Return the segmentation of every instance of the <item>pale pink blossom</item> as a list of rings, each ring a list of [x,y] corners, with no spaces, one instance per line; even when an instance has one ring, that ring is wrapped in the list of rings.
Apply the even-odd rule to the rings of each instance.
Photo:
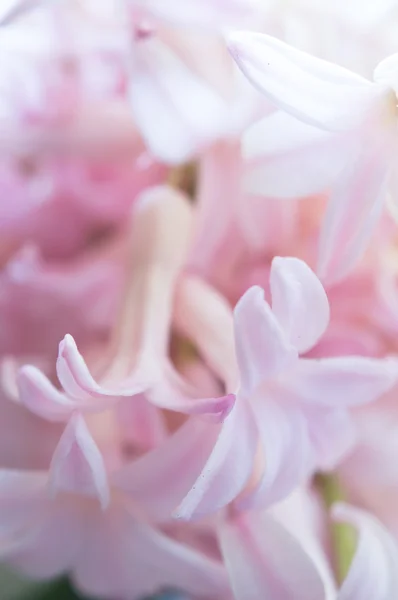
[[[355,356],[319,360],[300,358],[299,354],[307,351],[315,345],[326,329],[329,318],[329,307],[325,293],[318,279],[304,263],[296,259],[277,259],[273,262],[270,279],[273,308],[265,301],[263,290],[254,287],[245,294],[235,309],[233,319],[227,303],[215,292],[196,279],[186,281],[178,299],[176,314],[180,329],[196,344],[205,360],[224,383],[226,392],[236,394],[236,403],[222,425],[218,439],[197,482],[175,514],[188,519],[193,514],[203,514],[231,502],[249,483],[256,451],[261,457],[247,491],[239,502],[241,506],[271,504],[285,496],[316,467],[331,468],[350,447],[353,442],[351,424],[347,408],[374,400],[393,385],[397,374],[395,360],[378,361]]]
[[[267,514],[249,513],[233,517],[220,525],[220,540],[224,558],[231,582],[235,600],[259,600],[266,597],[272,600],[323,600],[327,598],[321,576],[307,552],[282,524]],[[344,505],[336,505],[333,510],[334,518],[354,525],[358,529],[359,538],[354,559],[347,576],[338,592],[328,597],[338,600],[391,600],[398,592],[398,549],[395,542],[382,525],[369,515],[357,509]]]
[[[276,39],[261,34],[237,33],[230,37],[230,49],[246,76],[285,114],[273,116],[261,124],[261,137],[264,136],[265,155],[270,157],[269,162],[264,164],[264,173],[255,173],[255,177],[263,177],[264,194],[297,197],[331,189],[331,195],[320,242],[319,273],[329,280],[343,277],[363,253],[381,213],[388,189],[395,197],[396,112],[395,71],[395,55],[381,62],[374,72],[374,83],[352,72],[297,50]],[[254,156],[262,154],[257,132],[253,148]],[[278,189],[278,182],[285,186],[287,181],[288,189]]]

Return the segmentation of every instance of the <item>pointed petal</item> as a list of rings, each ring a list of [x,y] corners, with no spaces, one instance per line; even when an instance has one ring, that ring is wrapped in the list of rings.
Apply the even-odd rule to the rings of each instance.
[[[150,597],[162,590],[181,590],[193,597],[206,598],[210,600],[228,597],[228,587],[224,570],[220,561],[210,559],[186,545],[178,542],[152,527],[134,514],[129,506],[120,505],[111,510],[106,520],[97,514],[90,527],[91,534],[87,541],[87,551],[83,559],[77,562],[73,575],[74,583],[81,592],[91,597],[112,598],[139,598]]]
[[[54,453],[50,468],[49,485],[51,492],[55,495],[61,491],[98,497],[103,510],[109,505],[110,493],[105,465],[101,453],[91,435],[81,414],[75,413],[71,418]]]
[[[250,127],[243,137],[244,177],[244,187],[250,193],[275,198],[289,199],[309,196],[329,189],[337,180],[359,145],[355,140],[330,133],[302,122],[282,111],[277,111]]]
[[[174,513],[175,518],[187,520],[213,513],[233,501],[243,490],[248,481],[253,469],[258,437],[256,424],[250,408],[243,399],[238,399],[234,408],[225,420],[220,430],[218,438],[202,471],[189,492]]]
[[[112,476],[113,484],[127,493],[137,502],[155,519],[165,519],[169,518],[198,479],[206,464],[218,439],[222,425],[210,423],[203,419],[191,417],[177,432],[167,438],[160,446],[124,467]]]
[[[341,67],[298,50],[279,40],[263,34],[244,32],[230,34],[229,41],[230,51],[247,78],[274,103],[280,108],[306,123],[332,131],[345,131],[353,128],[370,113],[376,110],[384,89]]]
[[[376,400],[396,384],[398,372],[398,362],[394,359],[374,359],[363,357],[349,356],[323,359],[301,359],[296,370],[291,372],[291,377],[283,381],[282,387],[291,393],[293,397],[299,398],[303,403],[338,408],[357,406],[371,402]]]
[[[319,340],[328,326],[330,315],[329,302],[325,291],[320,281],[310,268],[301,260],[294,258],[285,258],[275,257],[272,262],[270,280],[272,299],[272,309],[291,342],[297,349],[299,353],[304,353],[310,350]]]
[[[376,519],[362,511],[345,505],[336,505],[333,510],[333,515],[336,520],[353,524],[359,531],[359,539],[356,553],[349,572],[338,595],[338,600],[390,600],[398,596],[398,548],[396,542],[390,534]]]
[[[380,218],[386,197],[388,180],[389,166],[387,155],[387,146],[379,145],[364,141],[365,144],[370,144],[370,149],[367,145],[355,161],[346,170],[332,192],[321,233],[319,256],[317,272],[322,279],[332,282],[342,279],[352,268],[362,255]]]
[[[265,508],[287,497],[301,482],[308,475],[310,462],[308,431],[304,416],[292,406],[288,411],[277,399],[273,400],[261,398],[259,393],[258,398],[254,398],[253,407],[259,432],[263,456],[263,472],[256,486],[237,503],[239,509],[246,510],[258,507]]]
[[[132,378],[121,383],[113,388],[108,388],[97,383],[92,376],[83,358],[79,352],[72,336],[67,334],[59,346],[59,352],[57,362],[57,374],[61,384],[65,391],[74,398],[84,399],[89,395],[102,400],[97,404],[98,410],[102,410],[106,407],[111,406],[117,401],[117,398],[107,399],[103,396],[132,396],[144,392],[149,386],[149,373],[147,379],[138,372],[137,379]]]
[[[325,596],[324,586],[316,568],[306,553],[296,540],[275,520],[266,514],[248,513],[232,521],[223,523],[220,528],[219,535],[222,553],[230,579],[233,592],[236,600],[287,600],[323,600]]]
[[[133,74],[129,94],[130,101],[135,119],[139,125],[143,137],[154,156],[167,163],[173,164],[189,160],[199,149],[208,145],[218,137],[222,129],[226,106],[220,96],[204,81],[191,72],[187,65],[165,45],[158,40],[151,39],[140,45],[136,45],[134,57]],[[153,114],[157,114],[157,120],[153,119]],[[163,123],[160,128],[157,123]]]
[[[264,292],[260,287],[252,286],[239,301],[234,310],[234,318],[235,340],[237,358],[240,371],[242,394],[248,396],[263,381],[278,374],[288,366],[294,363],[297,358],[297,351],[291,344],[264,297]]]
[[[18,387],[20,402],[33,413],[49,421],[56,422],[61,422],[67,420],[78,406],[79,402],[56,389],[42,372],[34,366],[26,365],[20,369],[17,378]]]

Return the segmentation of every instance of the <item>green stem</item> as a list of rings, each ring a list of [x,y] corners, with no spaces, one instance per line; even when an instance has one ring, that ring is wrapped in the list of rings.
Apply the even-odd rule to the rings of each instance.
[[[343,582],[349,571],[355,552],[357,540],[357,535],[355,529],[350,525],[343,523],[336,523],[330,517],[330,532],[333,556],[334,569],[336,578],[339,584]],[[315,479],[315,484],[321,495],[326,508],[330,511],[331,507],[336,503],[346,501],[345,494],[340,482],[335,474],[318,474]]]

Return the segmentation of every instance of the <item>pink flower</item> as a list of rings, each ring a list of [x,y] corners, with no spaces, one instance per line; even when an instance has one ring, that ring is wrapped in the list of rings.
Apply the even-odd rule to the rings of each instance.
[[[325,293],[318,279],[302,261],[290,258],[273,260],[270,279],[272,307],[264,300],[264,292],[255,286],[246,293],[235,308],[233,321],[228,307],[218,294],[196,279],[186,281],[177,304],[176,316],[182,331],[195,342],[205,360],[224,383],[226,391],[236,395],[236,402],[220,429],[219,437],[199,477],[175,514],[185,518],[210,512],[231,502],[250,484],[244,495],[238,502],[239,506],[266,505],[276,502],[285,496],[316,467],[330,468],[340,460],[353,441],[348,408],[375,400],[396,381],[397,369],[395,360],[374,360],[356,356],[325,359],[309,359],[298,356],[313,347],[325,331],[329,320],[329,307]],[[255,452],[259,459],[253,472]]]
[[[333,510],[334,518],[354,525],[359,530],[359,539],[354,559],[349,572],[339,591],[335,594],[326,596],[324,585],[319,572],[309,556],[303,549],[298,541],[285,529],[283,525],[269,515],[252,513],[241,515],[226,521],[220,526],[220,543],[230,579],[235,600],[259,600],[266,597],[272,600],[323,600],[327,598],[338,600],[391,600],[398,592],[398,548],[388,532],[371,516],[358,510],[345,505],[336,505]]]
[[[396,60],[395,55],[381,62],[374,72],[374,83],[346,70],[299,51],[277,40],[261,34],[240,33],[230,36],[230,50],[249,80],[286,114],[274,115],[262,124],[261,134],[266,137],[265,152],[271,159],[261,175],[265,194],[299,197],[331,188],[331,196],[321,238],[318,271],[324,278],[335,280],[345,276],[363,252],[381,213],[387,190],[395,195],[395,178],[394,163],[396,140],[396,98],[394,72]],[[255,171],[255,184],[258,189],[258,175]]]

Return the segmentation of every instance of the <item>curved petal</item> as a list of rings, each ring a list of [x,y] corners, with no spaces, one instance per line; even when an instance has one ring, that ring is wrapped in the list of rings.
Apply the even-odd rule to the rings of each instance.
[[[376,400],[396,384],[398,373],[398,362],[394,359],[376,359],[353,356],[319,359],[301,359],[296,370],[292,371],[289,379],[285,379],[282,384],[283,388],[305,403],[334,408],[350,407],[368,403]]]
[[[398,52],[381,61],[376,68],[374,72],[374,79],[375,81],[392,87],[396,93],[398,90],[398,79],[397,75],[398,71]]]
[[[315,57],[296,49],[281,41],[264,34],[244,32],[238,32],[230,35],[228,43],[231,53],[248,79],[273,102],[280,108],[306,123],[332,131],[344,131],[352,129],[376,108],[385,91],[385,87],[376,85],[342,67]]]
[[[308,474],[310,467],[310,456],[309,439],[306,421],[303,415],[292,407],[286,410],[278,400],[263,399],[259,397],[254,399],[253,408],[259,432],[264,464],[262,474],[260,479],[254,488],[237,502],[239,509],[244,510],[255,508],[265,508],[282,500],[294,490]]]
[[[67,334],[60,344],[57,362],[57,371],[58,377],[65,391],[73,397],[82,399],[87,397],[96,399],[95,403],[87,403],[77,407],[83,410],[100,411],[118,404],[123,397],[129,398],[134,401],[133,397],[145,393],[148,399],[156,406],[167,409],[188,414],[213,414],[222,417],[229,413],[231,406],[231,400],[228,396],[217,398],[194,399],[188,396],[188,390],[166,364],[162,367],[164,372],[159,375],[152,364],[143,363],[137,367],[135,373],[114,386],[101,385],[94,380],[83,358],[79,352],[73,337]]]
[[[17,378],[17,382],[20,402],[33,413],[49,421],[56,422],[62,422],[68,419],[76,408],[82,408],[83,402],[70,397],[56,389],[44,374],[34,366],[26,365],[19,370]]]
[[[219,536],[222,553],[230,579],[233,592],[236,600],[305,600],[323,600],[325,596],[324,584],[314,564],[295,538],[278,522],[266,514],[249,513],[240,516],[236,519],[224,522],[219,529]]]
[[[328,326],[330,315],[329,303],[325,290],[317,277],[304,261],[294,258],[285,258],[275,257],[272,262],[270,277],[270,282],[272,298],[272,309],[291,342],[297,349],[299,353],[304,353],[310,350],[319,340]]]
[[[359,531],[359,539],[356,553],[349,572],[338,595],[338,600],[391,600],[398,597],[398,548],[396,542],[386,529],[374,518],[364,512],[345,505],[336,505],[333,510],[333,517],[337,520],[353,524]]]
[[[342,279],[352,268],[362,255],[379,220],[386,199],[389,170],[389,162],[387,156],[387,146],[382,143],[378,145],[368,140],[364,140],[365,148],[351,165],[346,170],[332,192],[321,233],[319,255],[317,272],[322,279],[332,282]]]
[[[77,561],[72,577],[77,588],[91,597],[110,598],[139,598],[150,597],[163,589],[180,589],[195,597],[211,599],[228,597],[228,586],[224,569],[220,561],[213,560],[184,544],[177,542],[160,531],[153,528],[133,513],[130,506],[117,506],[109,511],[107,519],[103,519],[98,513],[93,515],[90,525],[91,534],[86,540],[84,557]]]
[[[110,499],[110,493],[105,465],[101,453],[92,437],[82,416],[76,412],[71,418],[56,448],[51,462],[49,476],[49,487],[53,496],[62,491],[98,497],[103,509],[108,506]]]
[[[174,513],[175,518],[187,520],[193,517],[199,517],[212,513],[228,504],[241,493],[248,481],[253,469],[258,437],[257,427],[250,408],[243,399],[238,399],[234,408],[225,420],[220,430],[218,438],[206,463],[201,473],[190,490]]]
[[[0,27],[7,26],[17,19],[23,16],[30,11],[46,4],[54,4],[59,0],[6,0],[2,2],[2,6],[0,10]]]
[[[274,198],[288,199],[308,196],[328,190],[336,181],[357,149],[358,143],[347,136],[335,135],[302,122],[282,111],[278,111],[251,126],[243,137],[243,155],[245,162],[243,175],[246,192]]]
[[[57,374],[60,382],[66,393],[75,398],[81,399],[86,398],[88,394],[96,398],[102,398],[105,396],[133,396],[144,392],[149,388],[151,381],[150,372],[141,373],[137,368],[137,375],[130,378],[117,385],[113,388],[108,388],[97,383],[91,374],[82,356],[79,352],[72,336],[67,334],[60,344],[57,362]]]
[[[219,438],[221,425],[207,422],[203,419],[192,417],[158,447],[123,467],[113,475],[112,480],[113,484],[128,494],[146,510],[154,519],[161,520],[168,519],[191,489],[202,472]]]
[[[240,371],[240,379],[242,395],[249,396],[257,387],[260,383],[278,374],[288,366],[294,363],[297,358],[297,351],[291,344],[264,297],[264,292],[259,286],[252,286],[237,303],[234,312],[234,322],[235,342],[238,364]]]

